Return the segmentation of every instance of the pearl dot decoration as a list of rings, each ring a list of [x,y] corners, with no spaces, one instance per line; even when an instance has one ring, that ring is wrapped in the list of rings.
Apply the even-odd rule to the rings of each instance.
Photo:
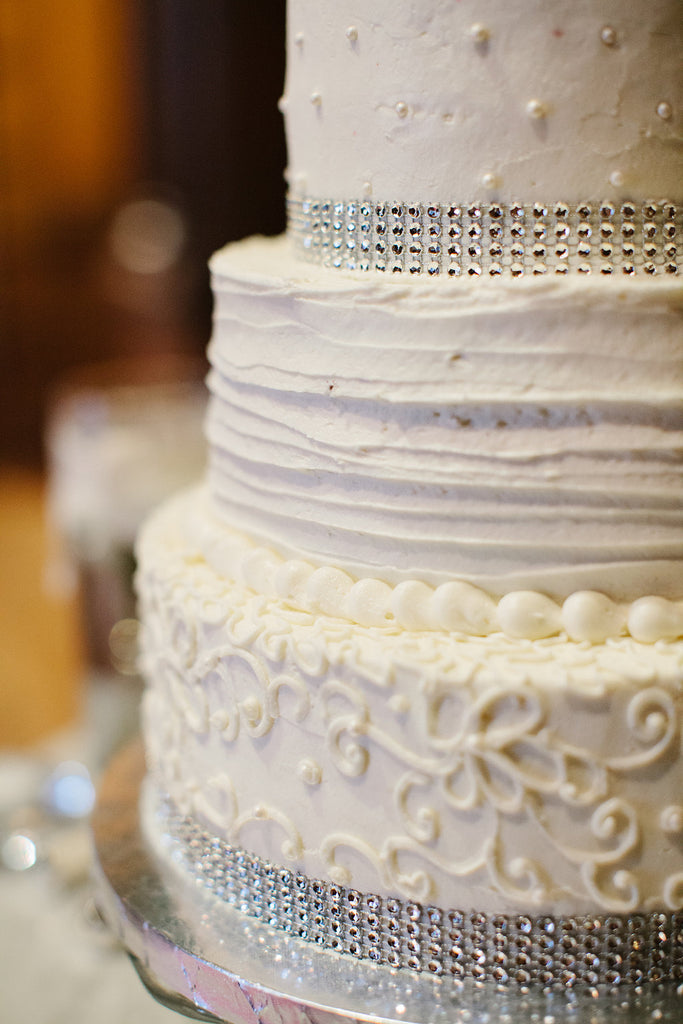
[[[683,806],[677,805],[672,805],[665,808],[661,813],[660,824],[663,832],[674,835],[679,833],[683,833]]]
[[[535,98],[528,101],[526,105],[526,111],[529,117],[535,120],[540,120],[546,118],[548,115],[548,107],[544,102]]]
[[[482,178],[482,186],[488,190],[494,189],[500,186],[501,182],[499,176],[491,172],[486,172]]]
[[[615,170],[610,174],[609,178],[610,184],[617,188],[623,186],[624,182],[624,174],[619,170]]]
[[[310,101],[312,105],[316,106],[320,106],[322,103],[322,97],[319,91],[314,91],[310,97]]]
[[[353,42],[357,41],[358,37],[358,31],[357,27],[352,25],[346,29],[346,36],[349,41]]]
[[[673,114],[673,110],[671,104],[666,101],[661,101],[658,105],[656,109],[657,114],[661,119],[666,120],[670,120]]]
[[[403,101],[398,101],[395,105],[395,110],[397,114],[400,118],[406,118],[409,112],[408,105]]]
[[[481,23],[473,23],[468,31],[468,34],[473,41],[480,44],[489,40],[491,35],[490,29],[485,25]]]
[[[297,774],[303,782],[312,787],[319,785],[322,780],[322,770],[318,762],[311,758],[304,758],[299,763],[297,767]]]
[[[602,27],[600,34],[600,39],[605,46],[612,47],[616,45],[617,39],[617,34],[615,30],[612,26],[606,25]]]
[[[294,40],[297,47],[302,48],[304,41],[304,36],[303,32],[298,32],[296,35]]]

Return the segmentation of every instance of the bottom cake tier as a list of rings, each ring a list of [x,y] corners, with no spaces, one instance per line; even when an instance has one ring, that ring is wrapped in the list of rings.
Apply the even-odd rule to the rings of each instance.
[[[161,508],[144,528],[138,547],[143,669],[147,682],[142,721],[150,779],[143,813],[146,831],[183,871],[254,916],[350,954],[417,969],[566,984],[681,976],[683,949],[683,764],[680,723],[683,706],[683,645],[680,641],[643,644],[626,635],[595,643],[569,640],[564,633],[541,640],[404,629],[394,621],[371,627],[301,608],[291,597],[278,598],[220,575],[207,562],[197,535],[203,507],[200,492],[190,492]]]

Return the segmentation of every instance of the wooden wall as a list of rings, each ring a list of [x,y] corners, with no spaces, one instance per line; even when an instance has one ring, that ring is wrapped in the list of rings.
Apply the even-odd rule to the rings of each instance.
[[[284,140],[277,104],[284,72],[284,0],[58,0],[0,0],[0,460],[40,466],[45,402],[55,382],[69,367],[139,352],[158,355],[168,350],[193,355],[203,352],[209,331],[210,305],[206,259],[222,243],[252,232],[277,232],[284,226]],[[138,285],[113,265],[107,247],[107,230],[117,205],[140,194],[165,196],[177,204],[187,224],[188,239],[182,267],[175,268],[176,278],[146,291],[142,310]]]

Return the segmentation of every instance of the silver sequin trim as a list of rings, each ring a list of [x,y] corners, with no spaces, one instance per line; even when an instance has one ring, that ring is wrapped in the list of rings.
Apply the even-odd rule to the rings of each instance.
[[[550,987],[609,986],[683,980],[683,912],[601,916],[564,917],[466,913],[381,897],[312,879],[283,867],[268,863],[211,835],[199,823],[179,813],[166,798],[157,805],[157,823],[169,855],[193,880],[242,912],[284,932],[351,956],[397,967],[480,982],[534,984]]]
[[[288,198],[288,231],[301,255],[307,260],[338,269],[451,276],[519,276],[574,273],[612,275],[659,275],[679,273],[679,240],[683,226],[683,206],[667,202],[627,202],[499,204],[407,204],[358,200],[344,201]]]

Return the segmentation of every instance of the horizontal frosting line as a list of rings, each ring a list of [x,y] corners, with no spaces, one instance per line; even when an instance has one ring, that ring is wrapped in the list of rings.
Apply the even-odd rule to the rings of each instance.
[[[304,431],[246,414],[244,423],[233,415],[226,420],[214,409],[207,420],[207,433],[216,460],[234,461],[235,465],[250,465],[281,477],[283,473],[307,474],[309,490],[311,472],[316,474],[316,483],[338,480],[342,474],[346,481],[389,483],[425,491],[425,483],[443,492],[443,486],[486,491],[505,484],[516,491],[543,493],[550,489],[558,494],[558,503],[564,503],[571,494],[590,500],[592,476],[598,481],[599,504],[629,501],[637,504],[639,494],[647,495],[646,507],[678,504],[683,477],[674,452],[662,445],[639,450],[623,441],[618,447],[588,448],[569,446],[548,446],[539,451],[540,440],[532,434],[526,448],[492,444],[496,438],[477,435],[475,451],[471,445],[438,443],[439,437],[422,444],[420,439],[365,443],[334,443],[316,437],[312,446]],[[612,481],[609,499],[605,496],[605,482]],[[339,467],[343,458],[343,474]]]
[[[589,461],[576,467],[571,477],[567,473],[560,481],[554,472],[548,480],[537,474],[523,475],[519,461],[505,474],[493,458],[488,463],[477,461],[473,468],[454,461],[441,476],[424,458],[420,476],[420,458],[416,455],[409,465],[390,467],[376,474],[374,463],[348,463],[343,474],[336,472],[332,461],[310,464],[280,458],[285,453],[280,445],[273,445],[259,456],[259,449],[243,456],[214,445],[209,454],[212,478],[219,487],[222,481],[236,494],[240,488],[249,494],[249,504],[262,507],[291,505],[294,511],[303,503],[308,510],[329,508],[346,517],[351,510],[358,514],[387,513],[418,521],[420,535],[424,530],[424,512],[428,509],[432,528],[444,517],[451,526],[454,515],[462,520],[471,514],[509,522],[531,514],[538,520],[570,518],[577,523],[587,519],[593,526],[603,519],[614,525],[630,523],[641,527],[645,518],[650,525],[680,527],[680,490],[675,480],[660,481],[652,470],[645,480],[638,474],[638,488],[628,488],[618,473],[619,486],[611,487],[607,497],[603,486],[609,475]],[[326,522],[336,524],[337,514]]]
[[[516,408],[574,407],[585,422],[588,410],[614,410],[631,402],[640,410],[655,409],[657,417],[675,418],[677,394],[675,381],[683,371],[683,363],[674,359],[650,359],[639,362],[622,353],[619,359],[597,353],[557,353],[527,354],[521,351],[490,353],[483,347],[473,351],[457,340],[452,343],[450,352],[435,352],[414,342],[413,352],[368,350],[361,357],[351,348],[316,337],[308,349],[289,347],[286,357],[265,351],[258,360],[211,353],[211,360],[223,376],[237,386],[255,386],[267,391],[350,400],[378,401],[389,406],[399,403],[409,409],[427,404],[437,405],[460,404],[472,406],[503,402]],[[243,338],[232,340],[247,351],[251,346],[248,331]]]
[[[287,559],[269,548],[261,547],[214,518],[205,495],[187,526],[190,535],[214,570],[267,596],[283,600],[307,612],[317,612],[365,626],[385,626],[394,622],[403,629],[442,631],[482,636],[501,632],[510,638],[535,640],[564,633],[572,640],[597,643],[626,634],[643,643],[675,639],[683,635],[683,601],[674,602],[658,596],[647,596],[630,603],[611,601],[606,595],[592,591],[577,591],[560,604],[541,592],[523,590],[508,593],[498,600],[470,583],[455,579],[435,587],[418,580],[405,580],[395,586],[371,577],[356,579],[340,568],[323,565],[317,567],[300,559]]]
[[[332,557],[335,564],[361,575],[378,575],[380,579],[396,581],[413,578],[433,582],[455,577],[468,579],[473,576],[506,575],[544,578],[546,589],[554,594],[563,579],[602,567],[606,574],[604,589],[611,592],[611,574],[622,572],[622,566],[641,565],[641,572],[653,572],[655,566],[669,565],[668,576],[679,574],[683,553],[677,532],[669,545],[662,541],[637,544],[580,544],[566,539],[570,523],[560,522],[556,531],[539,541],[515,540],[506,535],[502,541],[496,533],[488,537],[483,530],[473,535],[463,532],[471,523],[464,521],[460,531],[438,536],[436,521],[428,539],[418,533],[396,536],[384,531],[363,530],[362,534],[341,525],[334,527],[335,542],[328,541],[331,526],[312,517],[271,514],[262,514],[247,501],[242,503],[231,492],[212,486],[216,507],[226,524],[298,557],[309,558],[324,563]]]
[[[499,427],[514,429],[542,426],[544,430],[602,424],[630,428],[642,426],[683,435],[683,419],[680,406],[680,396],[672,387],[668,394],[651,398],[639,391],[629,395],[616,395],[613,390],[599,396],[594,387],[582,394],[535,393],[531,395],[501,395],[497,393],[460,394],[456,388],[450,396],[441,393],[449,386],[441,380],[441,386],[434,390],[432,380],[412,381],[410,395],[387,389],[386,377],[378,376],[375,381],[355,379],[336,373],[332,379],[327,374],[309,371],[308,375],[263,366],[264,381],[245,376],[242,368],[217,355],[208,378],[209,387],[216,400],[252,412],[254,403],[286,409],[305,400],[307,417],[315,411],[330,413],[341,407],[346,415],[373,421],[406,415],[413,420],[449,419],[449,427],[454,428],[465,418],[471,422],[459,425]],[[374,385],[379,391],[373,395],[367,390]],[[431,389],[422,395],[421,386]]]

